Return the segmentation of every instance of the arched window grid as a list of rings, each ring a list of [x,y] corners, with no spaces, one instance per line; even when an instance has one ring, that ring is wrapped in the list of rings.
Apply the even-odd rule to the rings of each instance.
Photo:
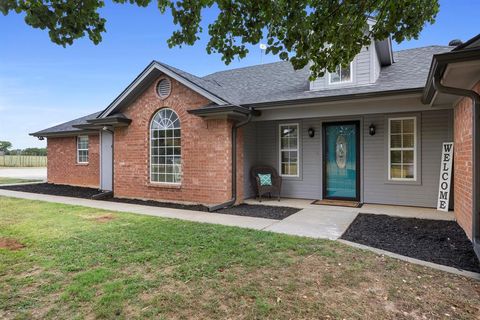
[[[181,131],[180,120],[177,114],[172,109],[164,108],[158,111],[151,120],[150,129],[150,181],[154,183],[163,183],[180,184],[182,176],[181,155]]]

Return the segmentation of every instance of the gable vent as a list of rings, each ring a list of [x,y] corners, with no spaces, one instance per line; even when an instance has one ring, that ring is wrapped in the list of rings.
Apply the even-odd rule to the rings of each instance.
[[[160,80],[157,85],[157,93],[160,98],[164,99],[168,97],[170,95],[171,91],[171,82],[169,79],[165,78],[165,79]]]

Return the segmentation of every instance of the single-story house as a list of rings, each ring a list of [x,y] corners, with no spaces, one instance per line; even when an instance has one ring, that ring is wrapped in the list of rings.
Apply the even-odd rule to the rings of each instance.
[[[437,206],[443,142],[454,142],[454,166],[450,207],[454,210],[458,221],[479,252],[479,170],[478,143],[477,106],[472,106],[480,91],[480,35],[458,46],[430,46],[393,52],[390,39],[375,41],[364,47],[347,67],[340,66],[334,71],[310,82],[308,67],[295,71],[289,62],[277,62],[217,72],[200,77],[157,61],[151,62],[115,100],[103,110],[32,134],[48,140],[48,181],[52,183],[91,187],[113,191],[116,197],[199,203],[215,207],[235,204],[253,196],[250,169],[255,165],[267,165],[277,169],[283,180],[282,197],[314,199],[348,199],[366,203],[433,207]]]

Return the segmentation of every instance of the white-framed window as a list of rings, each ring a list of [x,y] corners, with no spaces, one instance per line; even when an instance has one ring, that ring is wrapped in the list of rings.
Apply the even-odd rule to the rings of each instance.
[[[416,117],[405,117],[401,118],[388,118],[388,176],[389,180],[398,181],[416,181],[417,179],[417,125],[417,121]]]
[[[180,120],[177,114],[172,109],[164,108],[158,111],[152,118],[150,126],[150,182],[181,184],[182,167],[181,166],[181,131]]]
[[[299,123],[293,123],[289,124],[279,124],[279,157],[280,175],[284,176],[297,177],[299,176]]]
[[[89,161],[89,137],[86,135],[82,136],[77,136],[77,163],[82,164],[87,164]]]
[[[329,72],[328,75],[329,84],[336,84],[347,83],[352,82],[353,77],[352,75],[353,65],[351,62],[348,66],[344,67],[340,65],[337,66],[335,71],[333,72]]]

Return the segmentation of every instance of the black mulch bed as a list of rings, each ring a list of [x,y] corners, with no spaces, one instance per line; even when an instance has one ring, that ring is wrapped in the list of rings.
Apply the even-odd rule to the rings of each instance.
[[[28,184],[13,186],[0,186],[0,189],[6,189],[16,191],[63,196],[90,199],[94,196],[99,194],[99,190],[94,188],[80,187],[47,183],[41,183],[39,184]],[[257,205],[249,205],[244,204],[229,208],[216,211],[217,213],[256,217],[281,220],[299,211],[300,209],[284,207]],[[169,208],[200,211],[207,212],[208,208],[202,205],[188,204],[181,204],[149,200],[114,198],[109,197],[98,201],[108,201],[132,204],[136,204],[149,206]]]
[[[299,211],[300,209],[288,207],[279,207],[259,205],[242,204],[229,208],[215,211],[216,213],[255,217],[281,220]],[[135,204],[158,207],[179,209],[201,211],[208,212],[208,207],[202,205],[188,204],[182,204],[166,202],[162,202],[151,200],[130,199],[120,198],[106,198],[105,201],[119,202],[124,203]]]
[[[219,213],[229,214],[243,216],[249,216],[265,218],[278,220],[282,220],[291,215],[301,210],[301,209],[289,207],[258,205],[257,205],[241,204],[230,208],[217,211]]]
[[[480,264],[474,252],[473,247],[463,231],[455,221],[428,220],[412,218],[403,218],[384,215],[366,214],[359,214],[341,238],[347,240],[418,259],[474,272],[480,272]]]
[[[99,190],[94,188],[78,187],[66,185],[60,185],[48,183],[39,183],[37,184],[29,184],[6,186],[0,186],[1,189],[5,189],[10,190],[24,192],[52,195],[72,197],[79,198],[84,198],[89,199],[93,196],[99,194]]]
[[[166,202],[162,202],[150,200],[133,199],[119,198],[107,198],[102,200],[106,201],[133,204],[144,205],[146,206],[159,207],[176,209],[191,210],[208,212],[208,208],[202,205],[188,204],[182,204]]]

